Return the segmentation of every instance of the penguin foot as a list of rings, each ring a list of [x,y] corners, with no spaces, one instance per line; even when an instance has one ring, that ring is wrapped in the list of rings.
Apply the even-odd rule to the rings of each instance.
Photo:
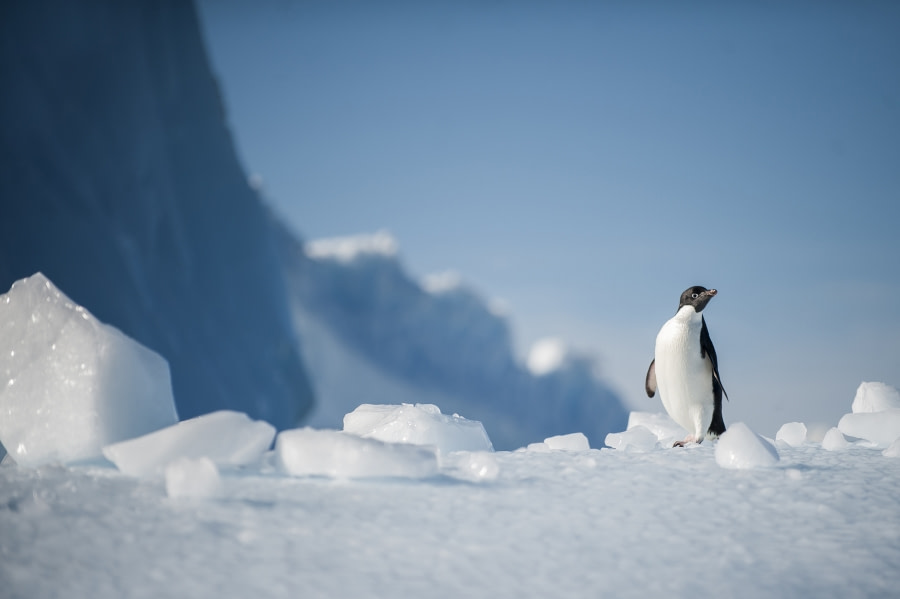
[[[702,441],[702,439],[699,439],[693,436],[689,436],[681,441],[677,441],[673,444],[673,448],[676,447],[683,447],[687,444],[694,443],[700,444]]]

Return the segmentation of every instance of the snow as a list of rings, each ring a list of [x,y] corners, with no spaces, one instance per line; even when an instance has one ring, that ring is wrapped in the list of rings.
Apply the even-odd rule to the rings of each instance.
[[[343,417],[344,431],[363,437],[394,443],[407,443],[433,446],[443,453],[458,451],[492,451],[493,447],[481,422],[466,419],[458,415],[444,415],[437,406],[429,404],[378,405],[364,404]]]
[[[857,390],[851,406],[852,413],[863,413],[878,412],[894,408],[900,408],[900,391],[882,382],[862,382]]]
[[[737,471],[717,466],[716,448],[726,437],[686,449],[665,447],[643,453],[603,450],[532,452],[463,452],[427,478],[341,478],[281,475],[263,469],[223,470],[218,492],[210,468],[193,494],[156,478],[134,479],[102,466],[0,467],[0,579],[7,597],[91,596],[100,599],[128,596],[229,597],[507,597],[682,596],[696,593],[698,581],[726,598],[892,596],[900,583],[900,536],[896,495],[900,471],[876,449],[855,445],[842,452],[825,451],[815,444],[784,448],[779,462],[771,467]],[[452,475],[486,457],[481,469],[495,472],[476,483]],[[171,480],[192,468],[187,461],[170,464]],[[352,437],[333,430],[325,437]]]
[[[435,476],[438,472],[438,456],[434,448],[402,443],[392,443],[363,438],[343,431],[313,429],[307,427],[280,432],[276,440],[276,464],[281,472],[295,476],[321,476],[337,478],[381,478],[385,477],[418,479]]]
[[[422,281],[422,288],[429,293],[434,295],[438,295],[458,290],[462,285],[462,277],[458,272],[450,270],[438,273],[433,273],[425,276]]]
[[[104,445],[143,434],[174,423],[177,419],[167,362],[162,357],[123,334],[117,329],[101,322],[85,309],[72,301],[40,272],[14,283],[8,293],[0,296],[0,413],[0,441],[19,465],[34,467],[50,462],[68,463],[99,458]]]
[[[822,448],[829,451],[837,451],[842,450],[848,447],[849,443],[841,432],[837,427],[831,427],[825,434],[821,442]]]
[[[143,436],[106,446],[102,450],[105,457],[116,465],[120,471],[131,476],[141,477],[152,476],[162,473],[169,464],[180,458],[208,458],[219,466],[242,466],[256,463],[269,448],[275,435],[275,428],[263,421],[253,421],[244,413],[222,410],[187,420]]]
[[[536,341],[529,351],[527,358],[527,366],[530,372],[536,376],[542,376],[559,369],[565,362],[567,355],[567,348],[565,344],[561,339],[555,338],[548,338]]]
[[[207,499],[218,497],[222,494],[223,486],[219,471],[215,463],[209,457],[191,458],[182,457],[175,460],[168,465],[165,470],[165,484],[167,496],[174,498],[184,498]]]
[[[720,437],[715,448],[715,460],[720,467],[731,469],[741,469],[762,468],[774,466],[779,460],[779,453],[769,442],[755,433],[744,422],[733,423]]]
[[[802,445],[806,441],[807,435],[807,428],[805,424],[800,422],[792,422],[783,424],[776,434],[776,441],[795,447]]]
[[[305,244],[305,252],[310,258],[335,260],[341,263],[350,263],[364,256],[395,257],[398,252],[398,244],[395,238],[389,233],[385,231],[380,231],[373,234],[368,234],[320,239],[309,241]]]

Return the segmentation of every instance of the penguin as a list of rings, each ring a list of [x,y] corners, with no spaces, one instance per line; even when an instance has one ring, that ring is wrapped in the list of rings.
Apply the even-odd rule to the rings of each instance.
[[[722,394],[728,397],[722,384],[718,368],[718,358],[702,311],[717,293],[717,289],[707,289],[701,286],[693,286],[682,292],[677,313],[663,325],[656,338],[654,358],[651,362],[645,380],[645,389],[648,397],[652,397],[659,391],[661,400],[670,417],[689,432],[689,436],[673,445],[679,448],[690,442],[701,443],[704,438],[716,438],[726,430],[722,415]]]

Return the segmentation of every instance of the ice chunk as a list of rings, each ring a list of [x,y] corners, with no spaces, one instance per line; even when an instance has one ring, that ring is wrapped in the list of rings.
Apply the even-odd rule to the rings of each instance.
[[[223,487],[217,466],[209,457],[201,457],[196,459],[188,458],[179,458],[170,463],[165,470],[165,483],[168,496],[175,498],[213,498],[221,495]]]
[[[425,478],[438,474],[438,462],[436,449],[404,443],[389,443],[340,431],[303,428],[280,432],[276,440],[275,455],[277,467],[285,473],[297,476],[326,476],[339,478],[394,477],[411,478]]]
[[[75,304],[43,275],[38,273],[14,283],[9,292],[0,297],[0,414],[0,440],[17,464],[30,467],[54,461],[67,463],[98,458],[104,445],[141,435],[177,422],[168,364],[162,357],[128,337],[115,328],[100,322],[85,309]]]
[[[756,468],[774,466],[779,460],[779,455],[774,446],[751,430],[746,424],[739,422],[730,426],[717,442],[715,450],[716,463],[723,468],[738,469]]]
[[[133,439],[103,447],[103,454],[125,474],[140,477],[160,474],[166,466],[178,458],[196,458],[207,457],[219,466],[237,466],[250,464],[259,460],[271,444],[276,432],[273,426],[263,421],[253,421],[246,414],[230,411],[219,411],[183,421],[164,429]]]
[[[482,451],[474,452],[455,452],[444,459],[443,469],[445,473],[456,478],[473,482],[483,482],[496,480],[499,474],[500,468],[496,458],[493,452]]]
[[[801,446],[806,441],[807,429],[806,424],[799,422],[792,422],[782,425],[776,434],[776,441],[780,441],[785,443],[790,446],[795,447]]]
[[[583,433],[577,432],[571,434],[555,436],[545,439],[544,442],[550,449],[561,450],[578,451],[589,450],[590,448],[588,439]]]
[[[639,453],[652,451],[658,447],[658,438],[656,434],[649,429],[641,425],[631,427],[624,432],[616,433],[609,433],[605,439],[605,444],[610,447],[619,450]]]
[[[627,428],[629,430],[636,427],[641,426],[653,432],[662,446],[671,446],[673,442],[686,438],[688,434],[686,430],[675,422],[666,413],[634,412],[630,412]]]
[[[900,407],[876,412],[866,412],[845,414],[838,423],[839,430],[846,435],[868,440],[882,447],[886,447],[900,437]]]
[[[900,439],[896,439],[898,440],[893,441],[889,447],[882,452],[883,455],[887,457],[900,457]]]
[[[851,407],[852,413],[861,413],[878,412],[890,409],[900,408],[900,391],[884,383],[878,382],[862,382],[858,388]]]
[[[844,449],[850,445],[838,428],[834,427],[826,432],[822,440],[822,448],[829,451],[835,451]]]
[[[391,443],[403,443],[434,446],[444,453],[455,451],[492,451],[493,446],[481,422],[466,419],[458,415],[444,415],[437,406],[429,404],[375,405],[365,403],[343,417],[343,432]]]

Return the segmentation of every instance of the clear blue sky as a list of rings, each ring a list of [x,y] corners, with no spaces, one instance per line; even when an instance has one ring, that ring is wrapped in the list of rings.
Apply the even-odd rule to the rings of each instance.
[[[452,269],[485,296],[506,301],[521,352],[543,336],[558,336],[598,358],[602,373],[635,408],[662,410],[662,405],[643,396],[643,380],[658,327],[674,313],[681,290],[696,283],[721,291],[706,312],[730,401],[725,407],[726,423],[741,420],[770,436],[789,419],[836,424],[863,379],[900,384],[900,3],[789,3],[768,6],[715,3],[538,2],[346,3],[267,1],[254,3],[201,0],[205,32],[242,159],[248,171],[262,177],[269,202],[307,239],[388,229],[398,238],[404,262],[415,276]]]

